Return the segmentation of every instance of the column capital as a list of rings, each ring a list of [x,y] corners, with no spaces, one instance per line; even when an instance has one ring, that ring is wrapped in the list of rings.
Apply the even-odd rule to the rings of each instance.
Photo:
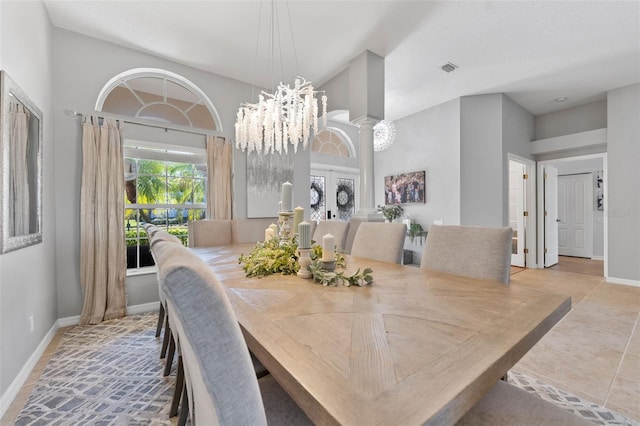
[[[380,120],[372,117],[364,116],[351,121],[351,123],[359,127],[360,128],[366,128],[364,129],[370,128],[372,129]]]

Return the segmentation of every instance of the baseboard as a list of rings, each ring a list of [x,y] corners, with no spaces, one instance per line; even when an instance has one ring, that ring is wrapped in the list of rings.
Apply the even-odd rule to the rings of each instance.
[[[0,418],[2,418],[31,373],[33,369],[52,340],[57,330],[62,327],[78,325],[81,316],[77,315],[58,319],[44,337],[36,349],[24,365],[17,376],[4,394],[0,399]],[[127,315],[157,311],[159,308],[159,301],[136,305],[127,306]]]
[[[156,302],[127,306],[127,315],[131,315],[135,314],[151,312],[159,310],[159,302]],[[79,315],[70,317],[60,318],[57,322],[59,327],[63,327],[77,325],[79,324],[80,316]]]
[[[128,306],[127,309],[127,315],[130,315],[151,312],[159,310],[159,301],[152,302],[143,304]]]
[[[610,277],[606,277],[606,282],[608,283],[615,284],[628,285],[626,286],[640,287],[640,280],[633,280],[620,278]]]
[[[592,256],[591,259],[592,260],[604,261],[604,256]]]
[[[57,320],[41,341],[38,346],[29,358],[20,371],[7,390],[0,399],[0,418],[2,418],[28,378],[37,363],[38,362],[55,335],[59,327]]]

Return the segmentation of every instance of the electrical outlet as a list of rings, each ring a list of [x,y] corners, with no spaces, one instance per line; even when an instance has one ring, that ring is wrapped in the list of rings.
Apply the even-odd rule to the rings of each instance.
[[[33,333],[34,331],[35,324],[34,317],[32,314],[29,318],[29,327],[30,333]]]
[[[436,225],[443,225],[443,220],[434,220],[433,224]]]

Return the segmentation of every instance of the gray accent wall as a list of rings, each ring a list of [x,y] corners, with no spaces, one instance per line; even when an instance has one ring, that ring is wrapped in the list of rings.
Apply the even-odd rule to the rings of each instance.
[[[59,318],[79,315],[82,305],[82,295],[79,272],[80,213],[79,209],[81,178],[81,118],[68,114],[69,109],[88,114],[93,111],[98,94],[104,85],[114,76],[132,68],[160,68],[182,75],[203,90],[215,105],[220,117],[223,130],[222,135],[232,141],[234,137],[234,126],[237,109],[240,104],[249,100],[252,92],[251,86],[238,81],[209,73],[109,43],[57,28],[54,31],[54,57],[53,64],[55,112],[56,210],[60,212],[55,227],[58,237],[56,248],[56,263],[63,266],[58,269],[56,279],[58,284],[57,301]],[[234,217],[243,218],[247,216],[246,189],[246,154],[234,149],[233,179]],[[152,274],[127,277],[128,306],[158,301],[156,276]],[[295,204],[308,205],[309,150],[300,149],[296,155],[294,175],[294,183],[303,182],[295,187]],[[170,142],[175,143],[175,139],[167,140],[175,132],[143,127],[125,123],[125,137]],[[179,144],[204,146],[204,137],[179,133]]]
[[[460,224],[460,100],[456,99],[395,121],[397,132],[395,142],[387,150],[374,153],[375,184],[376,183],[375,205],[384,205],[384,176],[426,170],[426,204],[404,204],[404,213],[415,222],[420,223],[426,230],[436,220],[441,220],[446,224],[453,225]],[[411,244],[407,238],[405,248],[414,251],[414,263],[419,263],[422,247],[418,242]]]
[[[536,116],[535,121],[535,140],[544,139],[598,129],[607,127],[607,100],[597,101],[566,109]]]
[[[632,85],[609,91],[607,99],[608,133],[608,141],[607,198],[605,206],[608,217],[608,277],[640,282],[640,136],[640,84]]]
[[[504,212],[503,204],[505,200],[503,192],[503,186],[504,164],[502,142],[502,94],[491,94],[489,95],[467,96],[460,99],[460,224],[467,225],[500,226],[506,226],[508,219]]]
[[[54,254],[56,246],[54,152],[55,145],[54,132],[53,100],[51,71],[52,63],[52,25],[42,2],[12,2],[0,1],[0,66],[20,87],[43,112],[43,243],[0,255],[0,391],[2,406],[9,402],[6,393],[30,357],[55,323],[58,317],[56,309],[56,267]],[[34,316],[34,331],[30,332],[28,318]]]

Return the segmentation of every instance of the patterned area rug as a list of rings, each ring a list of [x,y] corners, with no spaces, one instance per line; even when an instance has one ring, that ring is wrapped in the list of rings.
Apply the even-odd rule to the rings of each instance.
[[[16,425],[171,425],[168,412],[173,392],[175,373],[166,378],[162,376],[165,361],[159,359],[160,342],[155,336],[155,325],[157,314],[127,316],[121,319],[107,321],[99,325],[73,327],[67,330],[16,420]]]
[[[172,396],[175,374],[163,378],[164,361],[159,359],[161,341],[155,337],[156,314],[134,315],[93,326],[73,327],[66,331],[28,400],[16,420],[15,425],[170,425],[175,423],[168,419],[168,411]],[[633,420],[516,372],[510,372],[508,381],[599,425],[617,425],[640,426],[640,422]]]

